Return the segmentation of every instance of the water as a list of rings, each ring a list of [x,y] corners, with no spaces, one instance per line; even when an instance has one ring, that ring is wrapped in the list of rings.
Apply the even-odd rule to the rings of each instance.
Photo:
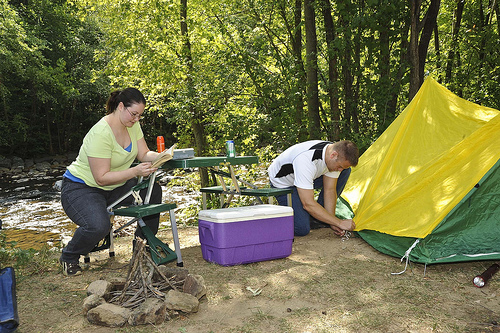
[[[45,244],[54,247],[60,246],[62,240],[72,236],[76,226],[66,215],[60,203],[60,193],[54,186],[55,181],[60,179],[64,170],[56,170],[46,174],[40,173],[32,173],[0,178],[0,220],[2,224],[1,232],[5,234],[8,241],[17,241],[16,247],[23,249],[33,248],[38,250]],[[182,186],[167,186],[175,177],[163,172],[158,178],[163,190],[163,202],[176,202],[178,207],[176,211],[177,223],[179,224],[192,222],[192,217],[184,216],[177,211],[199,203],[199,192],[188,191]],[[161,217],[160,226],[169,226],[168,215]]]

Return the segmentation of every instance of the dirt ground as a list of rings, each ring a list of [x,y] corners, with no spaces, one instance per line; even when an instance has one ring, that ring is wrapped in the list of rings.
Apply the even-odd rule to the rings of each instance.
[[[354,237],[343,241],[328,229],[312,230],[310,235],[295,239],[292,253],[288,258],[236,266],[224,267],[206,262],[202,257],[197,228],[187,227],[179,229],[184,266],[193,274],[204,276],[208,291],[197,313],[180,316],[157,326],[109,328],[91,325],[82,314],[82,304],[88,284],[100,278],[126,276],[128,262],[131,256],[131,237],[117,238],[116,257],[109,259],[106,251],[91,256],[92,260],[82,276],[68,278],[63,276],[58,269],[40,276],[17,279],[18,308],[21,324],[17,332],[190,332],[412,332],[499,332],[500,312],[499,295],[500,275],[496,275],[484,288],[475,288],[472,283],[472,278],[490,266],[492,262],[477,262],[428,266],[424,272],[424,265],[412,264],[403,275],[390,275],[405,269],[400,260],[379,253],[361,239]],[[161,230],[158,238],[172,244],[170,230]],[[263,290],[256,296],[246,287]]]

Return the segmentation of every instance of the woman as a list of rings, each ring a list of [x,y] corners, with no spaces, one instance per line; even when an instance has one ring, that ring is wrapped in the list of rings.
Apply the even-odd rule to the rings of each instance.
[[[151,167],[151,162],[159,154],[149,150],[145,141],[139,122],[145,109],[146,101],[141,92],[134,88],[128,88],[124,90],[112,92],[106,104],[107,115],[92,127],[85,137],[77,158],[67,169],[63,177],[61,192],[61,200],[63,208],[70,219],[79,226],[67,246],[63,249],[60,261],[63,267],[63,274],[70,276],[81,274],[82,270],[79,264],[80,256],[88,254],[110,231],[111,227],[107,206],[128,192],[137,182],[137,177],[141,176],[146,177],[158,169]],[[145,223],[156,235],[159,223],[159,214],[144,218]],[[155,183],[149,203],[160,203],[162,198],[161,187]],[[131,195],[122,202],[130,205],[133,200]],[[134,235],[144,238],[138,227]],[[141,163],[133,167],[130,166],[137,158]],[[146,190],[140,195],[144,198]]]

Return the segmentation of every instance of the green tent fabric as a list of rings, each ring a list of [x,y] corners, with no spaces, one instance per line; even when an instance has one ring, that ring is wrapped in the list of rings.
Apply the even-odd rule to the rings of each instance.
[[[472,103],[458,97],[429,77],[410,104],[360,158],[358,166],[354,168],[348,183],[342,195],[350,203],[355,214],[356,230],[362,238],[379,251],[397,257],[406,257],[412,261],[428,264],[463,261],[500,259],[500,111]]]

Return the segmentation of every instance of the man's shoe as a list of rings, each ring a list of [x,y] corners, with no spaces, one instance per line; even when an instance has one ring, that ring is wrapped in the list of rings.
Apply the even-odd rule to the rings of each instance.
[[[79,265],[78,263],[72,263],[64,261],[60,259],[59,260],[59,261],[62,266],[63,270],[63,274],[66,276],[74,276],[81,275],[82,273],[82,269]]]

